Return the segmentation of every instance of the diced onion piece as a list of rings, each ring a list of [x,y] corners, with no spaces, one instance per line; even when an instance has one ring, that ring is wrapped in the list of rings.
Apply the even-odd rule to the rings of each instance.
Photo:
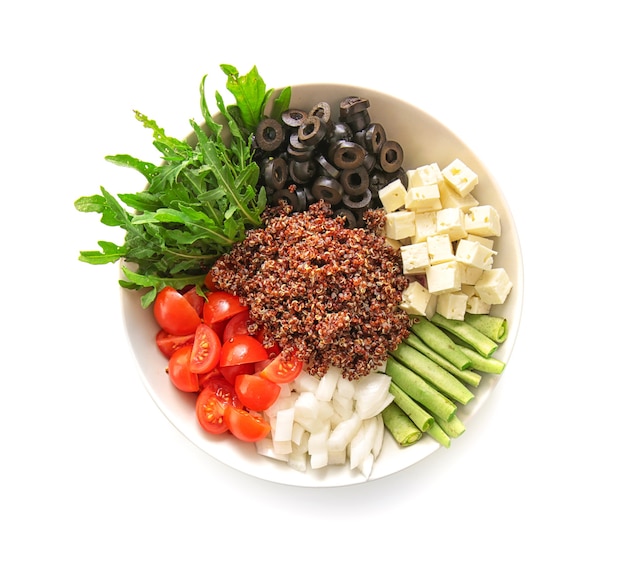
[[[322,376],[318,383],[316,394],[317,399],[321,401],[331,401],[336,390],[337,383],[341,375],[341,371],[335,367],[331,367],[326,374]]]
[[[291,442],[294,421],[295,407],[287,408],[279,410],[276,414],[273,431],[272,432],[272,438],[276,441],[282,442],[287,441]]]
[[[277,453],[274,449],[272,438],[268,437],[255,442],[257,453],[263,456],[271,458],[277,460],[287,462],[289,461],[289,456],[292,454],[281,454]]]
[[[391,380],[391,376],[381,373],[373,372],[358,380],[355,389],[356,410],[362,419],[366,419],[371,418],[382,412],[383,409],[391,403],[393,397],[389,392],[389,388]]]
[[[362,421],[355,411],[351,416],[351,417],[338,424],[330,434],[328,440],[328,447],[329,451],[340,451],[345,449],[360,429]]]

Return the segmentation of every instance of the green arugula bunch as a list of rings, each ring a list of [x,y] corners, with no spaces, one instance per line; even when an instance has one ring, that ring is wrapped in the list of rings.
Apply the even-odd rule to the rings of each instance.
[[[218,91],[215,96],[219,114],[214,118],[209,109],[205,94],[206,74],[200,83],[200,105],[205,124],[201,126],[192,119],[193,134],[188,141],[169,137],[154,121],[135,110],[135,118],[153,133],[153,144],[161,154],[162,162],[158,164],[149,163],[125,154],[107,156],[106,160],[118,165],[133,168],[142,174],[148,182],[145,188],[137,193],[113,195],[101,187],[101,194],[78,198],[74,205],[79,212],[98,212],[104,225],[123,228],[125,236],[122,246],[108,241],[98,241],[101,250],[81,251],[79,260],[96,265],[111,263],[123,260],[121,286],[132,289],[147,289],[141,300],[145,308],[152,303],[159,290],[168,285],[180,289],[187,285],[201,283],[212,264],[236,243],[243,240],[247,230],[261,226],[261,215],[266,205],[265,188],[259,185],[260,169],[254,158],[253,134],[258,123],[263,119],[274,88],[268,90],[255,65],[247,75],[240,75],[234,66],[223,64],[220,69],[228,76],[226,86],[235,99],[235,104],[227,105]],[[272,116],[278,116],[290,106],[291,88],[286,86],[272,101]]]

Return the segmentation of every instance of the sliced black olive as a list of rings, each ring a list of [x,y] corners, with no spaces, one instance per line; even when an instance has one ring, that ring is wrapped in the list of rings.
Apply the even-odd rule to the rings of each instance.
[[[359,96],[347,96],[340,102],[339,107],[340,118],[344,119],[347,117],[363,111],[365,111],[369,108],[370,104],[369,100],[363,98]]]
[[[352,196],[344,193],[342,197],[342,201],[344,205],[349,208],[353,211],[362,211],[369,207],[370,203],[371,203],[372,195],[368,188],[364,193],[358,196]]]
[[[319,176],[314,182],[311,188],[311,191],[314,197],[318,200],[323,200],[332,205],[340,203],[343,195],[343,190],[340,182],[333,178],[324,176]]]
[[[361,166],[355,169],[346,169],[342,170],[339,179],[342,185],[345,194],[353,197],[362,195],[368,188],[369,184],[369,174],[364,166]]]
[[[335,179],[339,178],[341,172],[333,164],[329,162],[323,154],[318,154],[315,158],[319,166],[320,175],[330,177]]]
[[[365,147],[367,151],[372,153],[377,154],[382,146],[386,141],[386,132],[380,123],[371,123],[365,130],[364,136],[365,140]]]
[[[379,190],[384,188],[391,180],[391,176],[385,172],[375,169],[370,173],[370,182],[369,187],[373,194],[377,194]]]
[[[281,118],[284,124],[288,127],[293,129],[297,129],[308,116],[308,112],[298,109],[290,109],[282,113]]]
[[[306,193],[303,187],[298,187],[294,189],[285,188],[275,193],[274,198],[276,202],[285,201],[289,204],[294,212],[301,211],[306,211],[307,206],[306,197]]]
[[[368,173],[372,171],[378,162],[377,157],[376,155],[371,153],[367,153],[364,159],[363,164]]]
[[[305,184],[311,180],[317,173],[317,163],[312,160],[301,161],[291,160],[289,163],[289,175],[296,184]]]
[[[341,207],[334,212],[336,217],[341,217],[345,218],[345,222],[344,226],[348,228],[357,228],[357,217],[353,211],[346,207]]]
[[[273,118],[264,118],[258,125],[255,132],[255,139],[260,149],[267,152],[271,152],[279,148],[283,142],[285,137],[285,131],[283,125]]]
[[[395,141],[387,140],[380,149],[379,156],[379,162],[380,166],[385,172],[390,173],[396,172],[401,167],[403,160],[403,150],[400,144]]]
[[[343,122],[334,122],[331,130],[327,134],[326,138],[328,143],[332,144],[341,140],[352,140],[353,136],[353,131],[347,123]]]
[[[299,139],[297,131],[290,135],[287,150],[287,154],[289,158],[298,161],[306,161],[312,158],[312,157],[315,152],[315,147],[303,144]]]
[[[274,190],[280,190],[285,186],[288,176],[288,166],[285,160],[280,157],[275,158],[269,158],[263,163],[262,170],[263,178],[265,186]]]
[[[331,110],[329,103],[325,102],[319,102],[309,111],[308,116],[317,116],[321,121],[325,123],[328,131],[332,127]]]
[[[370,116],[367,110],[365,110],[360,112],[346,116],[345,120],[354,131],[358,131],[363,130],[368,127],[371,121]]]
[[[341,140],[332,145],[329,149],[329,157],[331,161],[337,168],[344,169],[354,169],[362,165],[366,152],[362,146],[354,142],[346,140]]]
[[[298,132],[298,138],[304,145],[314,146],[321,142],[326,135],[326,124],[317,116],[313,115],[306,118],[299,127]]]

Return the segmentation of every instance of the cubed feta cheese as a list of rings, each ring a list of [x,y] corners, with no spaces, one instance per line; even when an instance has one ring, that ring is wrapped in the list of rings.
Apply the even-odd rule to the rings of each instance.
[[[456,241],[467,236],[467,233],[465,229],[465,216],[463,211],[459,208],[444,208],[436,211],[436,229],[438,234],[448,234],[451,241]]]
[[[434,210],[433,212],[415,213],[415,234],[412,238],[413,242],[419,242],[426,241],[426,237],[437,234],[437,218],[436,213]]]
[[[513,285],[506,271],[502,268],[493,268],[495,269],[485,270],[475,285],[476,292],[480,299],[489,304],[501,304],[505,301],[513,286]]]
[[[427,242],[422,242],[403,246],[400,249],[403,266],[403,270],[404,274],[414,274],[423,273],[430,262]]]
[[[485,270],[468,265],[461,263],[459,263],[462,270],[461,275],[461,280],[462,284],[474,285],[482,275]]]
[[[445,182],[462,197],[463,197],[470,193],[478,183],[478,175],[473,171],[463,162],[457,158],[442,170],[442,174]]]
[[[467,302],[466,312],[474,314],[490,314],[491,305],[481,300],[479,296],[476,295],[469,298]]]
[[[459,291],[461,284],[461,273],[460,264],[456,261],[451,261],[429,266],[426,269],[426,275],[429,291],[434,294],[439,294],[449,292]]]
[[[401,308],[411,315],[418,315],[430,318],[435,313],[437,301],[437,297],[433,294],[425,287],[417,281],[411,281],[402,294]]]
[[[465,228],[467,233],[485,237],[500,236],[501,230],[500,218],[496,209],[490,205],[479,205],[470,209],[465,218]]]
[[[455,257],[450,238],[448,234],[438,234],[427,237],[426,243],[428,248],[428,253],[430,261],[430,264],[438,264],[444,262],[448,262],[454,259]]]
[[[401,180],[397,179],[386,185],[386,186],[379,190],[378,196],[385,211],[390,212],[400,209],[405,205],[406,197],[406,189]]]
[[[386,214],[386,236],[391,239],[400,240],[409,237],[413,237],[415,234],[415,214],[413,211],[405,210],[400,210],[396,211],[393,211]]]
[[[439,295],[437,301],[436,312],[448,319],[457,320],[463,320],[465,315],[467,304],[468,296],[461,292],[454,292],[450,293],[444,293]]]
[[[429,211],[435,211],[442,208],[441,207],[439,188],[437,184],[431,184],[424,186],[414,186],[408,188],[405,201],[405,207],[417,213]]]
[[[470,266],[478,268],[482,270],[490,269],[493,264],[493,255],[497,253],[492,249],[486,247],[478,242],[465,239],[460,239],[457,244],[456,252],[455,256],[458,261]]]
[[[440,185],[440,198],[443,208],[458,207],[464,212],[468,212],[471,207],[479,205],[479,201],[470,193],[462,197],[445,183]]]
[[[428,165],[424,165],[414,169],[407,171],[407,187],[423,186],[435,184],[442,188],[444,179],[440,169],[437,163],[433,163]]]
[[[487,248],[492,249],[494,248],[494,240],[490,239],[473,234],[468,233],[466,237],[466,239],[471,241],[480,243],[482,245]]]

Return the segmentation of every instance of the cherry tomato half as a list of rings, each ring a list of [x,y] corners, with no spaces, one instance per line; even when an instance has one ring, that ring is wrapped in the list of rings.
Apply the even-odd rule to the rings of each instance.
[[[268,353],[261,343],[253,337],[248,335],[238,335],[231,338],[223,344],[220,357],[220,367],[225,367],[233,365],[238,365],[246,363],[254,363],[268,359]]]
[[[276,383],[287,383],[293,381],[300,373],[303,367],[303,362],[294,357],[288,358],[281,352],[266,366],[259,372],[259,375]]]
[[[247,309],[240,301],[238,297],[226,292],[217,290],[208,294],[207,299],[204,305],[203,312],[204,319],[206,323],[211,324],[225,320]]]
[[[230,383],[234,385],[236,376],[240,374],[251,374],[255,373],[255,363],[243,363],[245,364],[227,366],[223,367],[217,367],[222,376]]]
[[[165,330],[161,329],[157,332],[156,341],[157,346],[163,355],[168,358],[178,349],[184,345],[193,343],[194,338],[194,334],[189,334],[181,336],[168,334]]]
[[[228,319],[223,331],[222,339],[224,343],[236,335],[249,335],[248,331],[249,315],[249,310],[247,307],[245,310],[238,313]]]
[[[196,416],[202,428],[208,432],[214,434],[220,434],[228,431],[228,426],[225,420],[225,413],[228,408],[242,408],[242,404],[238,400],[233,386],[223,379],[218,378],[214,378],[206,381],[205,386],[199,394],[196,403]]]
[[[167,286],[158,293],[155,300],[153,308],[153,312],[158,325],[168,333],[172,335],[182,335],[193,334],[200,321],[200,317],[195,309],[183,295],[172,287]]]
[[[195,286],[183,293],[183,297],[193,306],[199,317],[203,317],[203,310],[205,301],[204,297],[199,294],[197,289]]]
[[[190,370],[190,359],[193,346],[188,344],[181,347],[173,353],[168,362],[168,374],[171,381],[179,390],[186,392],[197,392],[199,389],[198,375]]]
[[[241,374],[236,376],[234,385],[237,396],[244,406],[251,410],[260,411],[268,409],[278,398],[282,389],[278,384],[256,374]]]
[[[260,416],[243,409],[236,408],[233,406],[226,406],[224,413],[224,421],[233,435],[240,440],[247,442],[255,442],[265,438],[270,432],[270,424]]]
[[[196,329],[190,359],[190,370],[195,373],[207,373],[216,367],[220,359],[221,343],[219,336],[211,327],[201,322]]]

